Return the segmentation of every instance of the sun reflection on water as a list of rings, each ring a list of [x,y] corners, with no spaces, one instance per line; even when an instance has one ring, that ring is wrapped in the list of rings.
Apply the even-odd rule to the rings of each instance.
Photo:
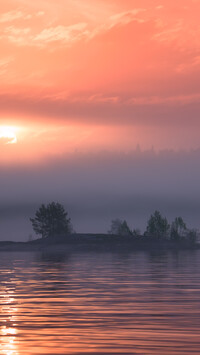
[[[17,308],[12,306],[15,302],[15,301],[14,297],[7,293],[3,295],[1,303],[2,303],[1,310],[2,318],[1,322],[0,337],[0,354],[5,355],[19,355],[16,342],[17,329],[15,327],[16,316]]]

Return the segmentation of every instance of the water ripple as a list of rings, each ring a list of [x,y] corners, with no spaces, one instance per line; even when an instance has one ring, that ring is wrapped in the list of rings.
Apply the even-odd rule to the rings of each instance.
[[[200,251],[177,252],[155,253],[142,252],[117,254],[107,253],[79,253],[72,255],[65,253],[1,253],[0,264],[0,355],[73,354],[116,354],[169,355],[200,354]]]

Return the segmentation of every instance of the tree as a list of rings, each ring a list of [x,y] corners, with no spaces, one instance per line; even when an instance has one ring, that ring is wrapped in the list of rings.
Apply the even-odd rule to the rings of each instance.
[[[49,237],[57,237],[57,236],[69,234],[72,230],[71,222],[70,218],[67,218],[67,213],[62,205],[58,203],[53,202],[47,205],[42,204],[36,212],[34,218],[30,218],[31,223],[32,221],[32,226],[36,234],[38,234],[42,236],[42,238]]]
[[[174,221],[173,221],[171,226],[170,235],[171,239],[175,240],[179,240],[181,238],[185,237],[187,230],[186,224],[185,223],[182,218],[183,217],[176,217]]]
[[[116,219],[111,221],[111,229],[107,232],[110,234],[124,236],[128,236],[132,235],[131,231],[125,219],[124,221],[123,221],[119,219]]]
[[[170,226],[166,218],[161,215],[159,211],[156,210],[153,215],[151,215],[147,225],[147,228],[145,234],[146,235],[152,236],[158,238],[166,238],[168,235],[168,231],[169,233]]]

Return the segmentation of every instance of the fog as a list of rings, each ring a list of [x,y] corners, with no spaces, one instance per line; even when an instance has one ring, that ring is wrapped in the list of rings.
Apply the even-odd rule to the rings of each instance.
[[[37,165],[32,166],[28,165],[11,167],[1,166],[0,179],[1,183],[0,218],[0,240],[27,240],[30,234],[34,235],[29,218],[33,216],[40,204],[54,201],[62,203],[68,212],[76,232],[105,232],[109,229],[111,220],[115,218],[126,218],[131,228],[139,228],[144,232],[147,220],[154,209],[159,209],[170,221],[175,217],[181,215],[185,220],[189,227],[200,228],[199,218],[200,212],[200,191],[199,187],[200,175],[200,150],[185,152],[164,151],[157,153],[153,150],[142,152],[139,148],[135,151],[128,153],[115,153],[107,152],[83,154],[79,153],[48,159]]]

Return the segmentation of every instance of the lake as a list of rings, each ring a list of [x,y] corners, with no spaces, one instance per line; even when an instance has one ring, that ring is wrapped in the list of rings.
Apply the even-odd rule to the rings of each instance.
[[[61,354],[102,354],[183,355],[200,354],[200,250],[195,251],[131,252],[111,253],[107,252],[97,253],[93,252],[69,254],[62,252],[0,252],[0,302],[1,306],[0,325],[0,354],[10,355]]]

